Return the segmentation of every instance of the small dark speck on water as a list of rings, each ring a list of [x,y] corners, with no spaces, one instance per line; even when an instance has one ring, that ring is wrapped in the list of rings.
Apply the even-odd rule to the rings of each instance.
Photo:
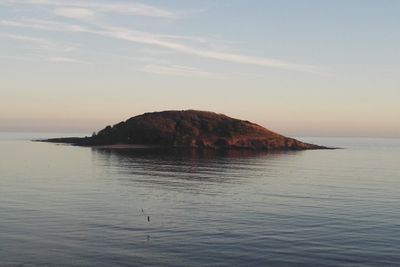
[[[147,219],[149,223],[150,221],[150,216],[147,216]]]

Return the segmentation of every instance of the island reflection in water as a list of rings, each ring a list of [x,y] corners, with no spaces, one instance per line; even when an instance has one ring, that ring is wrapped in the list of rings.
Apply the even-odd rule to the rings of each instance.
[[[208,149],[204,150],[188,149],[120,149],[92,148],[95,159],[101,161],[106,166],[118,169],[121,174],[133,175],[132,181],[138,181],[138,177],[144,177],[139,181],[143,183],[149,183],[152,187],[156,184],[166,186],[183,188],[187,186],[191,188],[198,186],[203,186],[205,182],[211,184],[218,183],[232,183],[249,182],[248,180],[260,170],[265,175],[266,170],[274,171],[274,168],[268,168],[268,162],[276,164],[280,157],[284,157],[293,156],[303,151],[277,151],[271,152],[247,150],[216,150]]]

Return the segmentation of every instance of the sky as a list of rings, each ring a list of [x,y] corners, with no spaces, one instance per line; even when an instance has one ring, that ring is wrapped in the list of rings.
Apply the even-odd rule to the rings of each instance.
[[[97,0],[0,0],[0,131],[82,132],[90,133],[140,114],[153,111],[194,109],[211,111],[254,122],[275,131],[291,136],[343,136],[400,137],[400,1],[376,0],[297,1],[239,0],[171,0],[167,1]]]

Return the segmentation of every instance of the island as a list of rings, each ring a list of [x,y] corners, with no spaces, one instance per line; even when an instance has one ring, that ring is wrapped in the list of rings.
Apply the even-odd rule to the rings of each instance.
[[[46,139],[41,141],[59,143],[66,143],[81,146],[124,147],[153,147],[176,148],[207,149],[240,149],[263,150],[267,151],[288,150],[331,149],[327,147],[305,143],[295,139],[287,137],[269,130],[259,125],[248,121],[232,118],[225,115],[207,111],[187,110],[178,111],[172,110],[171,111],[151,112],[136,116],[112,126],[108,126],[89,137],[73,137]]]

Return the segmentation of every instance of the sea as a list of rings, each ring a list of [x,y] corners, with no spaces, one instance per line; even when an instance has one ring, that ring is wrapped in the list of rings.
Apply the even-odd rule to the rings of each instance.
[[[211,151],[143,149],[112,149],[83,147],[30,141],[39,138],[66,136],[68,134],[0,133],[0,266],[400,266],[400,139],[346,138],[298,138],[304,141],[343,149],[267,153],[250,151]]]

